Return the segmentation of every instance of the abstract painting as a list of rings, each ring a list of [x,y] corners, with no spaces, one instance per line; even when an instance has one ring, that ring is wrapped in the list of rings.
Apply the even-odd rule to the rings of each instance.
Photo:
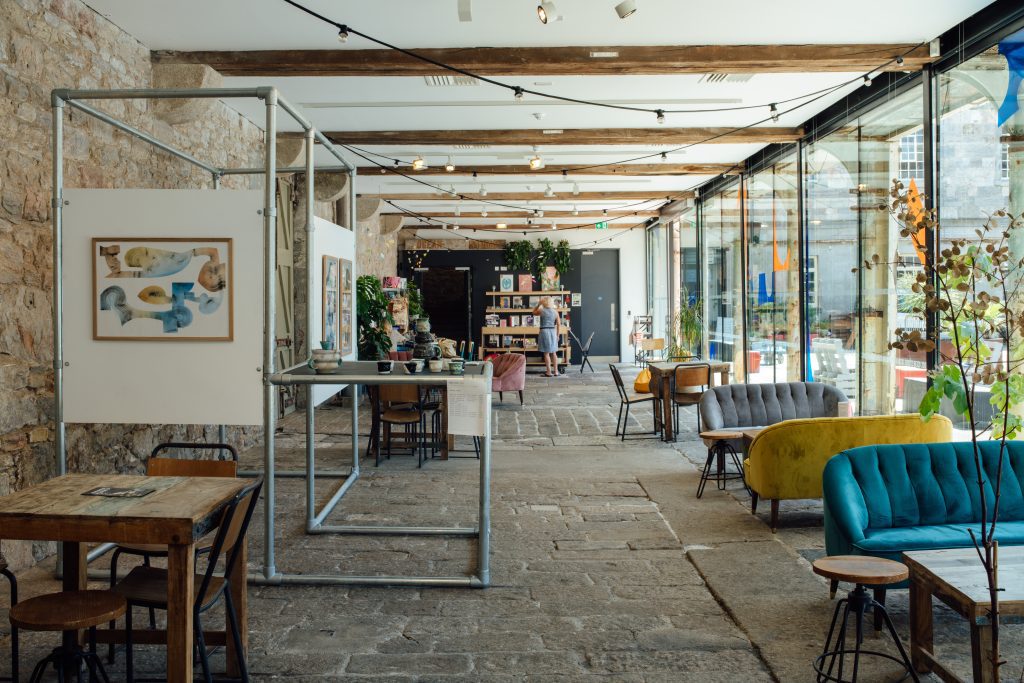
[[[353,320],[354,316],[353,295],[351,292],[343,292],[341,296],[340,332],[341,348],[340,350],[342,355],[347,355],[353,353]]]
[[[340,285],[340,265],[339,258],[331,256],[323,255],[323,312],[322,341],[328,349],[338,349],[339,327]]]
[[[340,271],[341,273],[340,288],[342,292],[349,292],[353,291],[353,265],[352,261],[345,259],[340,259]]]
[[[231,341],[233,337],[233,275],[232,240],[228,238],[92,238],[93,290],[93,338],[97,340],[140,341]]]

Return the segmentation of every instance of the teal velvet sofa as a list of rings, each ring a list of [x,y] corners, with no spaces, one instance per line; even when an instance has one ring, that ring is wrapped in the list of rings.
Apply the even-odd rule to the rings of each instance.
[[[981,501],[971,443],[967,442],[868,446],[843,451],[829,460],[823,472],[823,489],[826,548],[828,555],[867,555],[899,560],[904,551],[967,547],[973,544],[967,529],[980,533]],[[1024,545],[1024,443],[1007,442],[1003,458],[1001,501],[996,537],[1002,545]],[[988,509],[991,514],[1000,445],[997,441],[980,444]]]

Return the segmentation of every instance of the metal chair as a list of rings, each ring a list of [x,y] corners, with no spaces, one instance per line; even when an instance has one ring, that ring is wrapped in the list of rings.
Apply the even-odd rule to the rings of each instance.
[[[592,372],[595,372],[594,369],[589,360],[589,353],[595,332],[591,332],[587,339],[586,343],[581,343],[580,339],[570,330],[570,334],[580,347],[582,358],[580,365],[580,371],[582,375],[585,368],[589,366]]]
[[[656,404],[656,400],[654,395],[636,396],[630,396],[625,387],[618,369],[614,364],[609,364],[612,376],[620,396],[620,407],[615,434],[625,440],[630,406],[649,401]],[[655,421],[655,427],[652,433],[656,435],[659,431],[659,418],[655,409],[654,423]],[[623,409],[625,409],[625,418],[623,418]],[[621,425],[621,435],[620,432],[620,423]]]
[[[19,681],[19,645],[18,628],[12,624],[11,631],[11,675],[10,680],[16,683]],[[9,569],[7,561],[0,551],[0,573],[7,578],[10,584],[10,604],[12,609],[18,602],[18,589],[17,580],[14,574]]]
[[[209,683],[213,682],[201,622],[201,615],[218,603],[223,595],[231,634],[238,661],[242,681],[248,683],[249,677],[241,641],[240,628],[228,580],[239,560],[249,523],[258,500],[263,481],[262,476],[240,491],[225,507],[210,551],[206,571],[198,576],[193,607],[193,627],[205,681]],[[135,606],[166,610],[168,606],[167,592],[168,574],[166,569],[140,566],[133,569],[128,576],[114,587],[113,591],[126,600],[128,612]],[[126,625],[127,641],[126,671],[129,682],[134,678],[131,638],[131,623],[128,615]],[[227,553],[223,576],[216,575],[215,570],[222,553]]]

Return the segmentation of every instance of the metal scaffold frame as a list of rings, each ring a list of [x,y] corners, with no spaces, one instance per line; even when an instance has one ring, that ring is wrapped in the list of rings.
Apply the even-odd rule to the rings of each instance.
[[[63,404],[63,223],[63,112],[67,105],[210,173],[214,190],[219,188],[222,176],[236,174],[264,176],[264,298],[263,381],[264,471],[249,474],[264,474],[264,552],[262,572],[250,575],[250,583],[273,585],[327,585],[352,584],[452,586],[486,587],[489,583],[491,437],[489,399],[481,448],[479,494],[479,518],[477,528],[445,527],[334,526],[323,523],[360,477],[359,458],[359,392],[362,384],[403,383],[429,384],[426,379],[403,377],[378,377],[361,362],[345,363],[355,371],[336,376],[296,373],[306,362],[275,374],[276,250],[277,212],[275,179],[276,173],[304,173],[306,177],[306,325],[312,320],[314,295],[312,277],[316,166],[313,153],[317,141],[340,162],[340,166],[321,166],[320,171],[343,171],[349,173],[348,220],[357,253],[356,168],[344,158],[338,149],[272,87],[246,88],[178,89],[52,90],[52,176],[53,269],[54,278],[53,329],[55,440],[58,475],[67,473],[66,437]],[[431,535],[476,536],[478,545],[477,567],[472,575],[443,577],[417,576],[391,576],[313,575],[277,571],[275,556],[275,479],[279,477],[304,477],[306,481],[306,533]],[[169,99],[197,99],[256,98],[265,102],[264,165],[256,168],[224,168],[203,161],[85,103],[90,100]],[[329,384],[344,383],[351,387],[352,465],[350,472],[315,471],[313,383]],[[306,471],[277,471],[275,462],[276,386],[286,384],[307,385]],[[277,115],[279,107],[303,128],[305,141],[305,166],[290,168],[276,168]],[[345,479],[320,511],[315,510],[315,476]],[[88,552],[89,562],[115,547],[105,543]],[[481,368],[489,398],[491,378],[490,363]],[[224,443],[224,425],[220,426],[220,441]]]

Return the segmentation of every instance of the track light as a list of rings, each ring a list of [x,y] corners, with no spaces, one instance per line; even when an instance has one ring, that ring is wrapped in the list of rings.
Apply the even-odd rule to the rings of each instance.
[[[770,106],[769,111],[772,122],[779,122],[779,115],[776,103],[771,103]]]
[[[659,108],[656,112],[656,120],[658,124],[664,124],[665,118],[664,111]]]
[[[349,38],[349,34],[346,26],[339,26],[338,41],[343,44],[347,42]]]
[[[481,184],[479,189],[479,193],[481,197],[486,197],[488,193],[486,187],[482,184]]]
[[[516,86],[514,88],[514,98],[517,103],[522,102],[524,97],[524,92],[522,87]]]
[[[544,192],[544,196],[549,198],[555,196],[555,194],[550,184],[548,184]]]
[[[456,204],[454,211],[454,215],[457,217],[461,216],[461,209],[459,204]]]
[[[558,12],[554,2],[544,1],[537,6],[537,15],[542,24],[546,24],[550,21],[557,21],[561,20],[561,16]]]
[[[411,165],[411,168],[416,171],[424,170],[428,167],[426,162],[421,156],[417,156],[413,161]]]
[[[634,14],[637,10],[637,4],[636,0],[624,0],[615,6],[615,10],[620,19],[624,19]]]
[[[577,216],[579,215],[579,211],[576,204],[574,204],[572,210],[572,214],[573,216]]]
[[[572,194],[575,196],[580,194],[580,191],[578,183],[574,183],[573,185],[573,189]]]
[[[872,84],[872,77],[870,73],[864,75],[863,80],[863,84],[866,86],[871,86]]]
[[[544,168],[545,164],[543,159],[538,155],[536,155],[529,160],[529,166],[531,170],[539,170]]]
[[[449,156],[445,165],[445,170],[450,173],[454,171],[455,167],[453,163],[452,162],[451,157]]]

